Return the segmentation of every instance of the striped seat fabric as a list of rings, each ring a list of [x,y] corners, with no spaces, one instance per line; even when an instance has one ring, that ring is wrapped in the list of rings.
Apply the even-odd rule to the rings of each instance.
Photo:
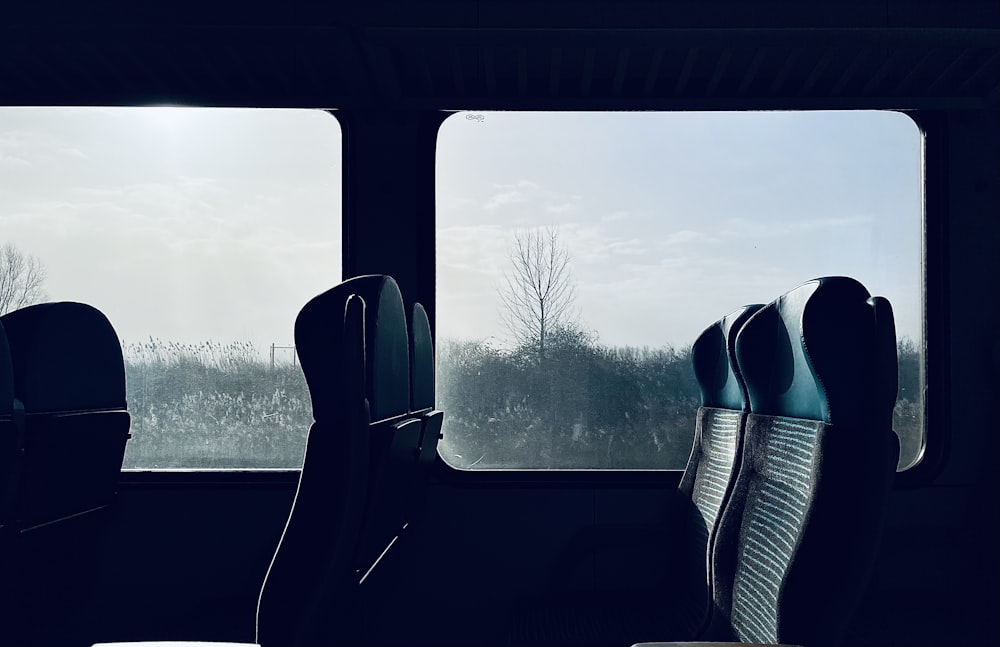
[[[816,457],[817,443],[823,423],[789,418],[754,416],[748,423],[747,433],[761,439],[748,448],[748,463],[755,471],[758,487],[744,516],[742,544],[734,582],[732,615],[731,622],[737,636],[742,641],[764,640],[777,642],[779,597],[782,574],[787,573],[799,537],[805,524],[812,485],[811,467]]]
[[[741,427],[748,408],[745,385],[735,360],[735,342],[738,332],[750,317],[763,306],[756,304],[742,307],[709,326],[697,339],[692,348],[693,367],[700,391],[702,404],[697,413],[692,450],[679,487],[684,500],[688,502],[682,546],[677,560],[682,576],[675,584],[676,590],[684,593],[676,596],[676,605],[668,611],[676,619],[674,639],[695,637],[700,633],[709,617],[711,594],[709,585],[710,549],[718,518],[727,500],[741,441]]]
[[[813,646],[839,643],[875,556],[881,516],[898,455],[898,444],[890,426],[897,385],[894,328],[890,305],[882,298],[872,298],[860,283],[844,276],[812,280],[781,297],[751,318],[736,337],[736,357],[747,386],[750,409],[745,425],[741,465],[720,524],[713,552],[713,583],[716,611],[706,638]]]

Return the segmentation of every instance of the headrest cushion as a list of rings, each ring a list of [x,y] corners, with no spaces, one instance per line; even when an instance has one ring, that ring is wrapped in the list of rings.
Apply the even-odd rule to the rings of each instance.
[[[318,421],[337,418],[343,414],[343,407],[352,404],[344,400],[348,391],[344,380],[362,379],[372,421],[407,413],[409,404],[409,357],[405,311],[400,291],[394,279],[383,275],[367,275],[350,279],[310,300],[299,313],[295,326],[296,345],[313,403],[314,418]],[[345,339],[345,309],[352,294],[360,297],[364,304],[364,337],[359,339]],[[344,351],[347,344],[359,345],[364,349],[365,363],[364,375],[347,375],[343,373]]]
[[[766,415],[794,417],[836,423],[863,421],[873,413],[873,390],[876,386],[878,365],[891,361],[895,365],[895,350],[878,349],[876,314],[868,292],[857,280],[846,277],[828,277],[809,281],[768,304],[750,319],[737,336],[736,347],[737,360],[747,386],[751,411]]]
[[[876,382],[876,388],[874,392],[876,410],[887,414],[887,419],[881,422],[885,425],[892,426],[892,415],[898,395],[899,380],[898,371],[898,358],[893,309],[889,301],[883,297],[876,296],[868,300],[869,304],[873,310],[876,324],[876,371],[874,375]]]
[[[114,329],[106,317],[97,309],[81,303],[61,302],[35,305],[0,316],[0,321],[6,331],[12,357],[15,394],[28,414],[95,410],[126,409],[125,371],[120,342]]]
[[[759,304],[751,304],[743,307],[727,315],[707,328],[694,343],[692,350],[692,358],[695,375],[701,392],[703,406],[739,410],[749,409],[745,385],[736,364],[735,349],[735,342],[738,331],[749,318],[763,306]]]
[[[7,417],[13,413],[14,391],[12,360],[8,340],[4,328],[0,324],[0,416]]]
[[[421,304],[414,304],[410,325],[411,379],[410,383],[411,393],[411,411],[417,411],[428,408],[433,408],[435,403],[435,380],[434,351],[429,320],[425,310]]]

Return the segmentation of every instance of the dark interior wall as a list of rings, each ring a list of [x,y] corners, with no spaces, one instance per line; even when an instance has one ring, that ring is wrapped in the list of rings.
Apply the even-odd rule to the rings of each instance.
[[[247,475],[225,478],[206,478],[179,473],[167,473],[151,480],[147,475],[126,475],[97,558],[99,574],[88,600],[80,601],[87,610],[80,628],[81,645],[99,641],[150,640],[194,640],[253,641],[255,633],[254,619],[259,591],[288,514],[297,481],[296,473],[266,475],[267,479]],[[53,609],[53,618],[58,618],[62,610]]]
[[[1000,148],[996,110],[953,112],[943,118],[944,228],[945,312],[928,312],[946,322],[944,399],[929,432],[948,441],[941,465],[922,482],[903,484],[894,492],[881,556],[870,592],[852,630],[853,643],[886,645],[987,644],[997,635],[995,616],[998,532],[994,515],[983,512],[997,509],[997,437],[982,421],[982,410],[1000,389],[995,330],[1000,329],[1000,305],[990,296],[998,268]],[[471,635],[481,644],[501,642],[513,601],[584,591],[643,590],[668,578],[670,479],[630,486],[616,482],[615,475],[597,475],[588,483],[560,477],[521,481],[483,474],[455,474],[439,463],[438,483],[430,490],[427,519],[413,533],[403,553],[405,577],[390,588],[383,607],[393,621],[378,626],[387,642],[465,644]],[[282,527],[294,487],[293,475],[269,484],[227,485],[167,474],[159,485],[125,484],[104,551],[105,572],[93,597],[94,636],[100,639],[250,639],[258,587]],[[427,213],[413,179],[371,187],[366,215],[357,224],[359,266],[405,268],[418,264],[404,236],[393,243],[396,257],[381,257],[370,237],[405,213]],[[402,172],[420,154],[401,145],[388,162],[374,154],[357,163]],[[586,543],[596,530],[616,526],[643,528],[643,532],[622,532],[623,542]],[[419,236],[418,216],[396,223],[411,236]],[[381,116],[368,122],[387,146],[395,130],[377,131]],[[435,601],[431,613],[421,601]]]
[[[1000,390],[1000,303],[993,297],[984,298],[1000,275],[1000,257],[996,250],[1000,234],[1000,115],[996,109],[948,113],[927,134],[945,139],[928,142],[928,156],[941,155],[943,159],[928,158],[928,172],[944,172],[944,184],[934,187],[935,178],[929,177],[928,191],[943,191],[941,203],[929,200],[929,220],[942,219],[942,228],[930,227],[928,235],[945,239],[928,241],[931,250],[940,241],[940,278],[944,294],[931,295],[928,317],[929,331],[943,333],[936,339],[930,336],[928,353],[938,354],[931,366],[944,374],[927,376],[943,393],[930,392],[930,443],[944,442],[942,452],[928,451],[928,460],[939,463],[916,483],[904,484],[893,492],[882,552],[871,591],[852,633],[860,644],[938,645],[943,644],[994,644],[1000,632],[998,587],[1000,534],[995,510],[1000,509],[1000,483],[997,470],[998,438],[984,417]]]
[[[341,110],[335,113],[341,123],[344,136],[344,277],[375,273],[390,274],[396,278],[406,303],[421,302],[425,307],[433,327],[434,318],[435,262],[435,170],[437,127],[450,113],[438,111],[406,111],[381,108]]]
[[[121,3],[103,19],[89,7],[55,12],[45,4],[20,3],[0,26],[0,105],[172,103],[340,107],[345,140],[345,276],[373,272],[396,274],[406,297],[434,308],[434,131],[444,114],[430,108],[470,107],[455,99],[405,95],[406,88],[420,88],[420,68],[404,79],[407,60],[377,46],[387,42],[415,54],[434,42],[389,28],[359,46],[365,23],[388,28],[406,25],[515,27],[536,25],[709,27],[705,35],[675,32],[668,35],[726,46],[727,27],[996,27],[997,2],[892,1],[803,3],[771,2],[543,2],[531,13],[515,2],[352,3]],[[885,87],[907,87],[908,95],[866,98],[882,107],[933,102],[939,128],[928,170],[937,174],[929,246],[939,243],[929,324],[936,333],[930,434],[943,442],[939,468],[895,490],[875,582],[851,632],[854,644],[996,644],[1000,563],[998,437],[988,412],[1000,390],[1000,301],[994,295],[1000,272],[1000,117],[997,96],[923,97],[903,71]],[[609,473],[582,480],[557,475],[539,480],[453,474],[440,464],[425,518],[404,552],[406,577],[393,586],[384,606],[392,621],[380,629],[387,642],[486,644],[502,640],[510,606],[518,599],[590,590],[647,589],[670,577],[665,565],[670,549],[669,494],[678,474],[637,484]],[[80,601],[81,645],[97,640],[189,639],[251,641],[257,594],[294,493],[295,476],[210,478],[173,473],[157,479],[126,477],[99,558],[101,573],[90,598]],[[557,98],[513,95],[474,97],[478,107],[516,105],[626,109],[653,106],[656,97]],[[758,99],[722,92],[690,102],[684,97],[665,97],[655,106],[739,109]],[[804,98],[791,92],[768,100],[767,106],[852,107],[851,99]],[[267,31],[276,24],[314,24],[323,28]],[[950,102],[974,106],[967,110],[940,110]],[[618,526],[623,542],[603,541]],[[744,44],[754,35],[734,33]]]

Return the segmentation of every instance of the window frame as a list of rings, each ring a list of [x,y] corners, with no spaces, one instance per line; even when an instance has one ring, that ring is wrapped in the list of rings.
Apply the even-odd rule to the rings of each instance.
[[[241,482],[281,483],[288,479],[290,474],[299,474],[300,467],[244,467],[218,468],[194,466],[188,467],[157,467],[147,466],[125,467],[123,458],[123,464],[119,471],[121,483],[130,485],[166,482],[177,483],[190,481],[205,484]],[[344,154],[344,127],[335,110],[312,106],[225,106],[172,104],[168,105],[95,105],[71,104],[70,105],[4,106],[15,110],[52,109],[66,109],[83,111],[99,111],[107,109],[138,112],[147,109],[174,108],[178,110],[268,112],[301,112],[321,113],[335,121],[340,134],[341,184],[339,200],[342,208],[345,201],[343,158]],[[348,243],[343,237],[346,229],[343,214],[340,219],[341,252]],[[132,417],[129,440],[134,443],[135,413],[129,406],[129,412]],[[346,260],[342,252],[339,273],[343,278]],[[299,449],[304,452],[306,442],[304,437]],[[130,406],[133,399],[127,390],[126,395]],[[123,346],[123,364],[127,363]],[[328,219],[332,217],[328,213],[323,216]],[[130,447],[126,444],[126,454]],[[292,328],[290,320],[288,330]],[[120,331],[115,332],[121,337]]]
[[[947,421],[946,377],[949,364],[947,314],[947,146],[946,115],[941,111],[913,110],[866,106],[855,110],[876,110],[903,114],[913,121],[922,136],[921,303],[923,326],[921,353],[923,447],[914,464],[894,474],[894,487],[916,487],[928,484],[944,469],[950,437]],[[435,462],[435,476],[442,482],[465,485],[476,484],[564,484],[568,486],[609,482],[626,487],[637,485],[678,485],[685,470],[649,469],[557,469],[519,468],[474,470],[455,467],[442,458],[439,446]],[[444,111],[435,131],[449,117],[456,113],[474,111],[474,108]],[[781,109],[788,111],[816,109],[845,110],[840,108],[818,106],[804,107],[789,106]],[[432,205],[433,234],[436,239],[436,205]],[[714,110],[720,112],[747,111],[751,108],[727,108]],[[437,343],[437,330],[432,317],[432,333]],[[436,255],[433,261],[436,270]]]
[[[914,466],[895,474],[895,486],[909,488],[927,484],[944,468],[950,436],[947,426],[946,376],[948,371],[947,280],[947,144],[946,115],[939,111],[900,111],[913,119],[924,135],[923,293],[924,325],[923,353],[924,387],[924,451]],[[451,466],[438,455],[433,466],[433,481],[446,485],[464,487],[514,486],[519,487],[653,487],[674,488],[679,482],[684,470],[464,470]],[[122,471],[122,484],[127,487],[150,487],[182,485],[245,486],[293,483],[301,469],[151,469],[136,468]],[[357,265],[356,229],[351,222],[354,193],[349,152],[355,144],[354,123],[361,117],[350,111],[327,110],[340,122],[342,141],[342,276],[346,280]],[[416,138],[426,149],[417,153],[434,158],[438,129],[447,117],[462,110],[425,110],[412,125],[417,129]],[[436,217],[432,166],[430,186],[421,188],[416,211],[430,216],[420,219],[421,240],[433,253],[436,236]],[[428,283],[434,287],[437,258],[432,252],[416,259],[420,266],[419,282],[426,293]],[[435,313],[436,305],[432,286],[430,298],[424,298],[436,339]],[[368,240],[364,251],[370,251],[373,246]]]
[[[948,180],[947,151],[948,147],[947,116],[944,111],[899,111],[911,118],[920,130],[923,140],[922,296],[923,324],[923,341],[921,352],[923,399],[923,449],[913,465],[895,474],[894,485],[903,489],[925,485],[934,480],[945,468],[951,438],[947,376],[950,366],[948,264]]]

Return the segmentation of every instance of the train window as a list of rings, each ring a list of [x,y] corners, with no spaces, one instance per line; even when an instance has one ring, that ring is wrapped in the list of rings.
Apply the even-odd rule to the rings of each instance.
[[[450,465],[462,469],[684,469],[692,438],[699,395],[690,365],[690,345],[704,327],[744,303],[767,302],[804,281],[822,275],[850,275],[891,301],[896,314],[901,386],[894,424],[903,444],[899,470],[916,464],[923,446],[922,360],[922,134],[904,114],[881,111],[844,112],[634,113],[555,113],[465,112],[451,115],[440,128],[437,153],[437,309],[439,406],[447,412],[441,454]]]
[[[296,468],[301,465],[305,436],[312,419],[308,393],[292,347],[294,318],[305,301],[341,280],[341,135],[338,120],[323,111],[151,107],[147,108],[0,108],[0,229],[3,243],[43,277],[32,299],[85,301],[103,310],[123,340],[133,437],[127,446],[126,469]]]

